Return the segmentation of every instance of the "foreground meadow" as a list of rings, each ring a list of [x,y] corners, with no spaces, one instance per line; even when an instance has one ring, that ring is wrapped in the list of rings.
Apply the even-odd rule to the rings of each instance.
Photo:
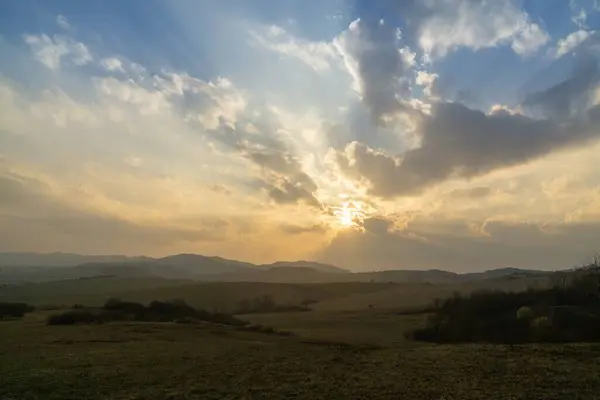
[[[405,341],[400,332],[421,323],[415,316],[400,316],[394,313],[359,312],[303,313],[247,316],[251,319],[293,332],[294,336],[288,337],[244,331],[210,324],[140,323],[126,322],[79,326],[48,326],[45,322],[48,314],[41,312],[29,314],[19,321],[0,322],[0,399],[326,399],[600,399],[600,344],[502,346],[498,345],[437,345]]]

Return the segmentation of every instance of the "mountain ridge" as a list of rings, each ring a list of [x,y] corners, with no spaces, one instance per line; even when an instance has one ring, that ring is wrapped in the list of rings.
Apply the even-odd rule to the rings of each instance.
[[[168,279],[185,279],[205,281],[234,281],[297,283],[355,282],[414,282],[439,284],[516,277],[542,276],[551,272],[520,269],[511,267],[495,269],[479,272],[459,273],[437,269],[421,270],[387,270],[367,272],[352,272],[334,265],[305,260],[293,261],[278,261],[268,264],[256,264],[214,256],[186,253],[157,258],[142,256],[102,255],[84,255],[72,253],[0,253],[0,282],[9,283],[99,277],[103,276],[132,277],[152,277]]]

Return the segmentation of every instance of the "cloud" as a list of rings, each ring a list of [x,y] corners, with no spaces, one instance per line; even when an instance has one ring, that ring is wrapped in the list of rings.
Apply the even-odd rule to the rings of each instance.
[[[142,115],[160,114],[169,112],[173,107],[172,103],[170,102],[167,94],[163,91],[150,89],[144,87],[131,80],[124,81],[111,77],[109,78],[101,78],[95,79],[96,90],[102,95],[126,104],[130,105],[132,110],[135,109]]]
[[[314,195],[318,187],[311,177],[304,172],[301,164],[291,150],[291,145],[279,119],[268,107],[255,105],[250,111],[244,94],[230,81],[222,78],[207,82],[182,73],[168,72],[164,71],[160,74],[136,76],[127,80],[114,77],[94,79],[96,91],[110,103],[118,102],[127,107],[129,112],[136,112],[145,118],[166,116],[178,119],[192,129],[197,129],[197,139],[212,143],[229,158],[237,155],[259,167],[261,177],[258,184],[248,186],[263,190],[267,196],[277,204],[303,203],[320,208],[320,203]]]
[[[274,184],[267,184],[266,187],[268,196],[278,204],[294,204],[299,202],[303,202],[308,205],[318,208],[322,208],[321,204],[315,196],[313,191],[317,189],[316,185],[308,188],[299,182],[295,182],[285,178]]]
[[[134,64],[125,64],[115,58],[102,60],[102,66],[113,68],[113,72],[119,68],[127,72],[127,79],[118,78],[113,76],[105,78],[93,78],[96,91],[107,99],[119,101],[146,116],[153,115],[175,114],[185,121],[198,124],[204,129],[210,130],[218,127],[222,124],[229,126],[245,111],[246,103],[244,96],[232,82],[223,78],[218,78],[213,81],[206,81],[191,77],[185,73],[167,72],[151,75],[138,65]]]
[[[385,218],[379,217],[371,217],[373,218],[368,218],[363,221],[362,225],[365,231],[365,232],[376,235],[384,235],[388,234],[395,224],[390,220]]]
[[[550,54],[556,59],[560,58],[567,54],[571,53],[583,43],[591,36],[595,33],[594,31],[584,30],[579,30],[569,34],[564,38],[558,40],[556,47],[550,50]]]
[[[101,65],[109,71],[112,72],[125,72],[124,67],[123,69],[123,64],[120,59],[114,58],[107,58],[100,61]]]
[[[586,22],[587,18],[587,14],[585,10],[584,9],[580,9],[579,13],[572,16],[571,20],[579,27],[581,28],[585,28],[587,27]]]
[[[292,204],[302,202],[308,205],[321,209],[322,205],[315,195],[318,189],[318,187],[314,180],[307,174],[302,171],[300,165],[295,161],[289,159],[285,160],[286,164],[279,166],[270,166],[266,163],[259,161],[254,157],[255,162],[262,167],[267,169],[265,176],[264,186],[269,197],[279,204]]]
[[[284,150],[272,148],[267,152],[263,151],[259,152],[247,150],[243,153],[244,157],[248,158],[263,169],[264,180],[262,185],[266,190],[268,196],[278,204],[294,204],[300,202],[321,209],[322,205],[315,195],[318,187],[314,180],[307,174],[303,172],[302,167],[298,160],[289,153]]]
[[[571,77],[545,90],[530,94],[521,106],[526,109],[538,111],[548,119],[538,119],[518,113],[496,108],[489,114],[455,103],[434,100],[429,113],[420,115],[415,121],[415,135],[419,137],[419,144],[398,155],[390,155],[384,150],[376,149],[356,141],[347,145],[344,150],[335,152],[335,157],[341,171],[349,177],[365,184],[372,194],[382,197],[417,194],[429,187],[447,180],[470,178],[486,174],[494,170],[523,164],[563,148],[580,145],[599,137],[600,107],[590,108],[598,78],[597,59],[593,56],[584,52],[578,59]],[[428,81],[422,76],[421,82]]]
[[[452,191],[449,195],[454,198],[481,198],[489,196],[492,193],[492,189],[488,187],[481,186],[475,187],[464,189],[456,189]]]
[[[537,52],[542,47],[549,41],[549,35],[538,25],[534,23],[528,25],[517,34],[512,43],[511,46],[514,52],[522,56],[527,56]]]
[[[259,31],[251,31],[250,33],[255,44],[281,55],[297,59],[317,72],[321,72],[328,71],[339,62],[340,56],[333,44],[323,41],[315,42],[297,38],[291,35],[282,28],[274,25],[269,27],[265,27]]]
[[[525,223],[487,222],[486,229],[487,235],[477,234],[462,221],[450,221],[446,232],[430,232],[417,225],[404,230],[394,230],[389,227],[393,224],[380,218],[373,221],[368,221],[367,225],[373,225],[374,229],[363,233],[351,231],[340,232],[327,247],[316,255],[317,259],[356,270],[413,269],[440,269],[458,272],[470,272],[509,266],[538,269],[561,269],[576,265],[587,255],[595,251],[597,244],[594,240],[594,235],[600,234],[600,223],[562,224],[542,227],[538,225]]]
[[[419,22],[418,35],[418,40],[426,59],[435,59],[444,57],[449,53],[461,47],[465,47],[476,50],[498,46],[504,44],[510,44],[514,51],[521,55],[527,55],[536,51],[546,43],[549,38],[548,34],[537,24],[531,22],[527,14],[522,10],[511,0],[489,0],[473,1],[469,0],[449,1],[438,1],[422,2],[428,10],[422,14],[426,16]]]
[[[206,186],[213,191],[220,194],[227,195],[227,196],[232,194],[232,192],[230,189],[223,185],[219,184],[210,184]]]
[[[409,93],[410,78],[409,73],[415,64],[414,55],[407,46],[401,47],[400,41],[401,35],[399,30],[381,20],[365,19],[359,19],[352,22],[347,30],[334,39],[334,44],[342,55],[347,69],[353,77],[355,90],[359,93],[363,101],[370,110],[375,121],[381,121],[382,117],[396,112],[402,106],[398,98]]]
[[[573,72],[571,77],[547,89],[532,93],[527,95],[522,106],[534,111],[539,111],[544,117],[552,119],[560,119],[574,116],[583,112],[588,109],[594,90],[600,79],[600,72],[598,68],[598,61],[595,56],[591,55],[587,52],[582,52],[575,61]]]
[[[437,82],[440,75],[433,73],[429,73],[425,71],[418,71],[417,76],[415,82],[418,85],[423,86],[423,93],[429,97],[437,95]]]
[[[65,30],[69,30],[71,27],[70,23],[68,22],[67,18],[62,15],[58,15],[56,18],[56,22],[60,28],[64,29]]]
[[[419,130],[422,138],[420,146],[410,150],[399,156],[391,156],[356,142],[347,146],[344,152],[337,152],[337,160],[342,171],[353,178],[365,181],[374,195],[389,197],[419,193],[428,187],[448,179],[476,177],[497,169],[521,164],[568,146],[577,145],[598,137],[598,129],[600,122],[600,109],[594,108],[588,113],[586,122],[575,121],[555,123],[547,120],[536,120],[522,115],[503,113],[488,114],[468,108],[458,103],[439,102],[433,105],[431,116],[425,118]]]
[[[136,251],[143,252],[152,246],[166,246],[178,242],[196,242],[222,240],[224,234],[213,225],[208,229],[199,228],[195,229],[182,228],[136,223],[108,214],[97,213],[83,205],[77,205],[64,201],[50,185],[38,179],[4,171],[0,178],[0,240],[6,248],[26,251],[32,249],[31,235],[36,236],[37,248],[52,252],[58,248],[81,252],[85,251],[109,253],[115,251],[121,251],[130,254]]]
[[[386,2],[406,13],[363,16],[346,27],[338,25],[345,17],[310,31],[310,40],[295,34],[304,31],[303,21],[271,21],[291,28],[265,27],[223,12],[220,27],[237,23],[237,30],[221,29],[214,35],[213,23],[199,24],[190,7],[186,29],[169,32],[167,50],[158,43],[145,50],[133,39],[97,31],[102,24],[69,29],[53,26],[60,34],[29,35],[24,42],[9,35],[0,42],[2,49],[10,49],[0,80],[0,158],[9,171],[0,169],[0,235],[6,246],[17,249],[139,253],[179,251],[202,252],[264,261],[279,256],[302,257],[340,229],[331,211],[349,199],[361,203],[365,210],[364,234],[336,240],[340,255],[345,245],[363,247],[373,260],[395,265],[385,252],[433,267],[433,256],[472,265],[469,251],[449,251],[455,237],[474,236],[483,247],[491,237],[508,244],[510,236],[495,225],[501,221],[585,220],[599,204],[592,161],[559,158],[558,151],[595,140],[600,114],[588,89],[600,94],[593,69],[581,68],[563,83],[531,94],[522,105],[509,102],[511,85],[496,65],[481,64],[485,75],[472,77],[479,101],[451,95],[455,102],[444,101],[440,92],[456,92],[466,69],[453,71],[456,59],[433,66],[421,64],[421,34],[441,40],[428,49],[432,62],[459,49],[483,49],[500,46],[526,57],[545,44],[544,21],[513,7],[518,1],[457,1],[455,10],[448,0]],[[580,184],[575,193],[555,194],[557,183],[537,188],[565,164]],[[463,219],[447,233],[444,221],[452,217]],[[515,230],[534,238],[537,228],[524,227]],[[468,108],[467,103],[487,110],[493,102],[503,105],[484,112]],[[240,41],[250,24],[256,35]],[[95,41],[83,44],[75,33]],[[467,56],[464,62],[494,53]],[[422,228],[420,218],[429,219],[430,227]],[[477,82],[488,77],[495,85]],[[363,262],[360,254],[348,262]],[[483,8],[491,12],[478,19]],[[393,243],[401,243],[398,254]],[[361,248],[350,248],[354,256]]]
[[[285,233],[296,235],[308,233],[325,233],[328,229],[326,225],[322,224],[317,224],[305,226],[288,224],[284,224],[279,228]]]
[[[574,0],[569,0],[569,7],[571,11],[571,21],[580,28],[587,28],[586,22],[588,17],[586,9],[582,7],[579,8],[579,11],[577,11],[577,2]],[[592,12],[598,10],[595,10],[595,3],[592,6]],[[596,0],[593,1],[596,3]]]
[[[48,68],[55,71],[60,69],[63,63],[77,66],[81,66],[92,62],[93,58],[86,45],[80,42],[75,41],[69,37],[60,35],[54,35],[53,37],[44,34],[40,35],[25,35],[24,40],[30,47],[36,59]]]

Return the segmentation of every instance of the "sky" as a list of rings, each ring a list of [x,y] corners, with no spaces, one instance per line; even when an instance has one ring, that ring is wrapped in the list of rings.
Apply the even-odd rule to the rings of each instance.
[[[331,263],[356,271],[434,268],[462,272],[508,267],[549,269],[573,267],[600,248],[600,77],[597,58],[600,53],[600,1],[594,0],[326,0],[115,1],[23,0],[0,3],[0,252],[64,252],[161,256],[183,252],[219,256],[254,262],[307,259]]]

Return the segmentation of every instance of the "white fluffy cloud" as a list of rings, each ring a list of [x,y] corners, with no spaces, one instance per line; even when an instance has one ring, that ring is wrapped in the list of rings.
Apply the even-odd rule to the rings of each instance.
[[[498,46],[502,44],[511,44],[514,51],[520,54],[529,54],[536,51],[548,41],[548,35],[538,24],[532,23],[528,15],[511,0],[484,0],[475,2],[467,0],[453,1],[446,0],[437,2],[433,1],[428,3],[431,9],[430,15],[421,22],[418,33],[419,44],[428,59],[440,58],[460,47],[466,47],[476,50]]]
[[[56,70],[60,69],[63,62],[79,66],[87,64],[94,59],[85,44],[76,41],[67,36],[55,35],[53,37],[43,34],[41,35],[25,35],[24,40],[31,48],[37,60],[51,70]]]
[[[562,57],[567,54],[571,53],[573,51],[581,44],[589,38],[595,31],[583,30],[579,30],[569,34],[565,38],[558,40],[556,47],[550,50],[552,56],[557,59]]]
[[[418,71],[415,83],[423,87],[423,93],[427,96],[431,96],[435,95],[435,86],[436,82],[440,75],[433,73],[429,73],[425,71]]]
[[[515,37],[511,45],[513,51],[518,54],[524,56],[530,55],[536,52],[548,42],[550,36],[537,24],[533,23],[525,26]]]
[[[56,22],[59,26],[60,27],[65,30],[69,30],[71,28],[70,24],[67,19],[67,18],[62,15],[58,15],[56,18]]]
[[[255,43],[262,47],[279,54],[297,59],[316,71],[321,72],[331,69],[333,65],[339,62],[339,55],[332,43],[322,41],[316,42],[297,38],[291,35],[282,28],[278,26],[272,26],[263,28],[259,31],[252,31],[251,34]]]
[[[120,72],[124,72],[123,64],[122,61],[117,58],[111,57],[112,58],[107,58],[100,61],[101,65],[106,69],[111,72],[119,71]]]

